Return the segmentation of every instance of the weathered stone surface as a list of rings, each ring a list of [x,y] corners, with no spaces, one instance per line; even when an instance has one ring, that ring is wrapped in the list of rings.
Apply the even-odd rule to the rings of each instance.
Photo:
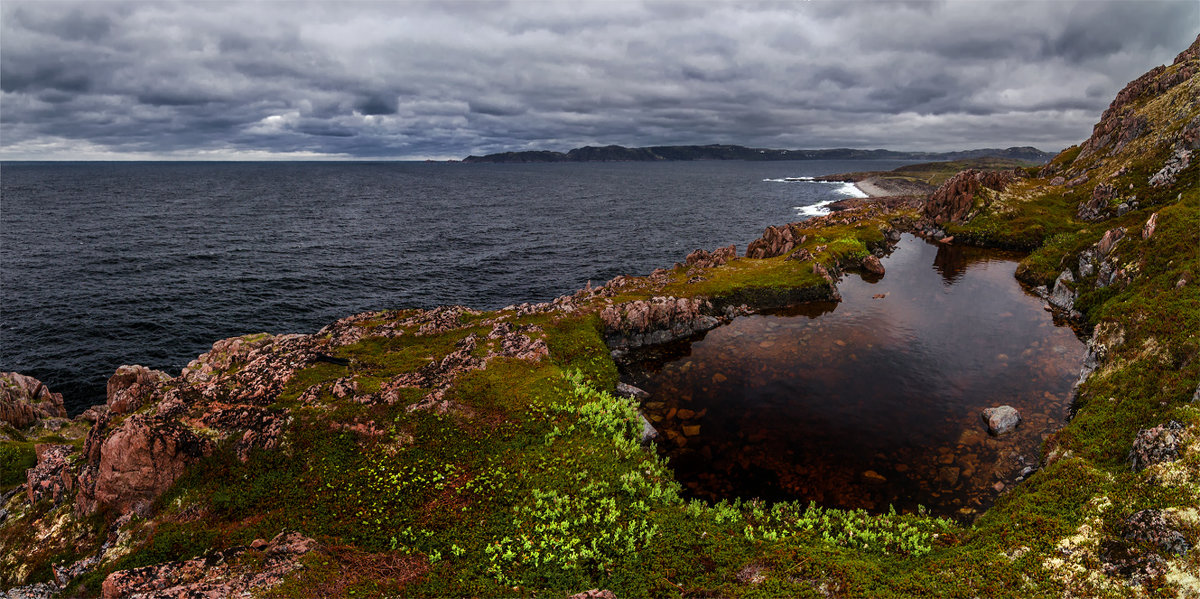
[[[0,373],[0,422],[5,422],[18,429],[28,428],[44,418],[67,417],[61,393],[53,393],[40,381],[32,377],[13,372]]]
[[[640,441],[642,444],[646,444],[659,437],[658,432],[645,416],[639,412],[639,416],[642,427],[640,437]]]
[[[961,222],[967,219],[974,205],[975,196],[984,188],[1001,191],[1016,177],[1012,172],[981,171],[972,169],[960,172],[944,183],[930,195],[923,209],[924,215],[938,224],[949,222]]]
[[[75,477],[71,471],[68,457],[76,451],[72,445],[52,444],[39,444],[35,446],[37,458],[36,466],[26,471],[26,492],[30,503],[35,503],[43,499],[48,499],[57,504],[74,490]]]
[[[695,250],[686,257],[685,262],[688,266],[696,266],[702,268],[710,268],[720,266],[725,264],[737,257],[735,245],[731,245],[719,248],[710,253],[706,250],[700,249]]]
[[[618,382],[616,388],[617,395],[642,400],[650,397],[650,394],[641,388],[622,382]]]
[[[1096,248],[1102,258],[1108,256],[1118,243],[1126,234],[1126,229],[1124,227],[1107,230],[1098,243],[1097,242]]]
[[[1181,148],[1177,148],[1164,164],[1162,168],[1149,178],[1148,183],[1154,187],[1162,187],[1174,185],[1180,173],[1190,165],[1192,150]]]
[[[1074,304],[1077,294],[1073,288],[1074,278],[1069,270],[1064,270],[1055,281],[1055,284],[1048,298],[1049,303],[1056,308],[1069,313],[1074,309]]]
[[[1152,509],[1146,509],[1135,513],[1126,521],[1122,534],[1123,538],[1130,541],[1151,544],[1166,553],[1180,555],[1186,554],[1191,546],[1180,532],[1171,527],[1160,511]]]
[[[198,436],[175,421],[167,421],[143,415],[132,415],[104,440],[99,449],[99,460],[95,467],[94,481],[81,479],[81,487],[76,504],[76,510],[84,515],[103,508],[110,508],[118,514],[142,513],[181,476],[187,465],[211,453],[212,445],[208,439]]]
[[[1172,421],[1166,424],[1147,429],[1140,430],[1135,437],[1131,450],[1127,458],[1132,470],[1136,472],[1155,464],[1178,460],[1181,455],[1180,451],[1184,427],[1180,422]]]
[[[781,226],[768,226],[760,238],[752,242],[747,246],[746,257],[758,259],[770,258],[786,254],[806,241],[806,237],[797,233],[794,228],[798,223],[791,223]]]
[[[1142,230],[1141,235],[1144,240],[1151,238],[1155,232],[1157,225],[1158,213],[1156,212],[1149,217]]]
[[[569,596],[568,599],[617,599],[616,594],[609,590],[591,589],[586,591],[585,591]]]
[[[1108,183],[1098,183],[1093,189],[1093,191],[1089,199],[1080,203],[1077,209],[1077,216],[1080,220],[1091,221],[1098,220],[1106,216],[1109,202],[1115,198],[1117,194],[1114,186]]]
[[[982,411],[982,418],[986,423],[990,434],[995,435],[1003,434],[1014,430],[1021,420],[1021,416],[1017,410],[1010,406],[1004,405],[997,407],[987,408]]]
[[[288,573],[303,567],[299,559],[318,548],[315,541],[298,533],[279,534],[267,544],[257,543],[260,548],[237,547],[188,560],[114,572],[105,579],[102,585],[102,595],[105,599],[128,598],[206,598],[250,596],[251,591],[260,592],[279,584]]]
[[[153,395],[157,393],[161,384],[172,378],[164,372],[154,370],[138,365],[121,365],[109,379],[107,383],[107,399],[106,404],[113,413],[119,414],[128,413],[136,410],[150,400]]]
[[[869,255],[861,260],[861,264],[863,269],[873,274],[879,275],[881,276],[885,274],[885,269],[878,258],[873,255]]]
[[[607,307],[600,315],[605,325],[610,347],[627,348],[658,344],[687,337],[713,328],[720,323],[716,318],[704,313],[712,307],[707,301],[696,298],[656,297],[649,300],[640,300]]]
[[[1173,64],[1187,63],[1172,71],[1163,66],[1156,67],[1128,84],[1120,91],[1094,127],[1091,137],[1083,143],[1076,161],[1109,148],[1116,151],[1150,130],[1144,118],[1133,113],[1134,106],[1140,99],[1163,94],[1171,88],[1191,78],[1196,72],[1194,61],[1199,44],[1193,43],[1191,47],[1177,56]]]

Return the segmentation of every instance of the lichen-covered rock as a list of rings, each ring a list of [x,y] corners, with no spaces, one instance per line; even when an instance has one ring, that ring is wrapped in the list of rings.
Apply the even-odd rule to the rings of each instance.
[[[982,411],[981,416],[987,425],[989,433],[993,435],[1000,435],[1014,430],[1021,420],[1019,412],[1014,408],[1007,405],[1002,406],[987,408]]]
[[[1012,172],[981,171],[970,169],[958,173],[944,183],[930,195],[923,209],[924,215],[938,224],[950,222],[961,222],[967,219],[974,205],[975,196],[984,188],[1001,191],[1016,177]]]
[[[138,365],[121,365],[109,379],[107,383],[107,405],[112,412],[117,414],[128,413],[136,410],[149,401],[154,394],[158,391],[162,383],[169,381],[171,377],[165,373]]]
[[[34,425],[43,418],[66,417],[67,413],[63,404],[63,399],[61,393],[53,393],[40,381],[32,377],[13,372],[0,373],[0,423],[7,423],[18,429],[24,429]]]
[[[100,443],[98,463],[94,464],[94,478],[81,476],[79,493],[76,500],[77,513],[89,514],[103,508],[112,509],[116,514],[142,513],[182,475],[186,466],[211,453],[213,444],[207,439],[197,435],[175,421],[140,415],[132,415]]]
[[[616,594],[609,590],[593,589],[585,591],[569,596],[568,599],[617,599]]]
[[[71,470],[69,456],[76,451],[72,445],[56,444],[37,444],[35,448],[37,463],[35,467],[26,471],[26,491],[30,504],[35,503],[43,499],[48,499],[55,505],[70,495],[75,485],[75,477]]]
[[[281,534],[268,543],[256,542],[250,547],[237,547],[209,554],[189,560],[172,562],[111,573],[102,583],[102,597],[107,599],[126,598],[206,598],[250,596],[251,592],[260,592],[280,584],[287,574],[303,567],[299,559],[317,549],[317,542],[298,533]]]
[[[1093,189],[1093,191],[1089,199],[1080,203],[1077,209],[1077,217],[1081,220],[1090,221],[1099,220],[1105,216],[1110,201],[1114,199],[1117,195],[1116,188],[1112,185],[1108,183],[1098,183]]]
[[[1181,455],[1181,446],[1183,425],[1175,420],[1166,424],[1139,431],[1135,437],[1132,448],[1127,458],[1132,470],[1136,472],[1155,464],[1177,460]]]
[[[1135,513],[1125,522],[1122,532],[1122,538],[1128,541],[1148,544],[1167,554],[1182,555],[1188,552],[1190,546],[1183,534],[1170,525],[1159,510],[1147,509]]]

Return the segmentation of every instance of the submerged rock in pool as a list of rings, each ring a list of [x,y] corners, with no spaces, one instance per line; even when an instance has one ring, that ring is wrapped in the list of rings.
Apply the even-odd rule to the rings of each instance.
[[[982,411],[982,417],[987,423],[990,434],[997,435],[1003,434],[1012,431],[1022,419],[1019,413],[1015,408],[1005,405],[992,408],[987,408]]]

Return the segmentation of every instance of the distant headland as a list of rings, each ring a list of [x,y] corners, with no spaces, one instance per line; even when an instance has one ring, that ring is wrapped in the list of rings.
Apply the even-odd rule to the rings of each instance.
[[[866,150],[849,148],[801,150],[754,148],[736,145],[696,145],[636,147],[631,148],[617,145],[580,147],[564,152],[540,150],[496,153],[482,156],[466,156],[464,163],[517,163],[667,161],[726,160],[767,161],[802,160],[857,160],[862,159],[895,160],[947,161],[980,158],[1005,158],[1037,163],[1046,163],[1054,155],[1029,146],[1000,149],[990,148],[948,152],[906,152],[881,149]]]

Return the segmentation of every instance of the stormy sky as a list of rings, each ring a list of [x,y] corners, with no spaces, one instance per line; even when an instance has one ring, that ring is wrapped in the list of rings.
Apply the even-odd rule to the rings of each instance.
[[[451,158],[509,150],[570,148],[592,144],[649,145],[727,143],[776,148],[875,148],[941,150],[1028,145],[1051,151],[1082,141],[1114,95],[1128,81],[1186,49],[1200,29],[1200,4],[1196,0],[1089,2],[555,2],[261,2],[215,3],[28,2],[5,0],[0,7],[0,159],[92,159]]]

